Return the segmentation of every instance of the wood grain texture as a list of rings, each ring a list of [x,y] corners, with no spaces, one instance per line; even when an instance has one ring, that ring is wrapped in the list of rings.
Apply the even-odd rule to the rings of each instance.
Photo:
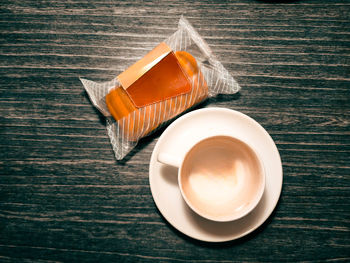
[[[130,262],[280,262],[288,261],[350,262],[350,76],[350,1],[249,1],[129,1],[4,1],[0,6],[0,262],[69,262],[73,261]],[[96,80],[109,80],[173,32],[182,13],[207,41],[216,55],[243,87],[238,97],[220,96],[206,102],[203,106],[218,106],[238,110],[256,119],[271,135],[278,147],[283,163],[284,181],[282,194],[277,208],[265,224],[252,234],[239,240],[222,244],[207,244],[184,236],[168,224],[155,207],[148,183],[148,166],[152,151],[161,131],[143,140],[124,162],[116,163],[106,134],[104,120],[91,104],[78,78],[83,77]]]

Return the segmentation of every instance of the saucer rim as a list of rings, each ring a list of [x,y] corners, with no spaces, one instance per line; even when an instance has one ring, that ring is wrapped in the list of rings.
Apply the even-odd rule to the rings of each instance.
[[[185,235],[194,239],[206,242],[214,243],[225,242],[235,240],[243,237],[249,234],[254,231],[262,225],[271,215],[275,209],[277,205],[281,195],[283,183],[283,171],[281,158],[277,147],[275,143],[269,133],[256,121],[252,118],[245,114],[241,112],[227,108],[219,107],[208,107],[195,110],[185,114],[177,119],[166,128],[157,141],[152,152],[149,165],[149,181],[152,197],[156,206],[158,210],[168,223],[178,231]],[[156,195],[156,191],[155,187],[152,187],[152,167],[157,161],[156,155],[164,137],[181,122],[185,119],[190,118],[194,115],[200,114],[204,114],[213,111],[222,111],[227,113],[233,114],[254,123],[255,127],[265,134],[266,139],[270,141],[271,146],[277,155],[274,157],[278,157],[278,163],[274,164],[275,166],[279,168],[279,176],[281,180],[281,184],[275,187],[271,187],[270,191],[274,191],[276,195],[275,200],[268,201],[269,205],[268,206],[269,210],[265,214],[260,215],[260,219],[245,231],[237,235],[233,235],[227,238],[216,239],[214,240],[209,239],[201,238],[185,231],[177,224],[173,222],[173,220],[167,216],[165,212],[161,208],[157,201]],[[264,191],[267,191],[266,186]]]

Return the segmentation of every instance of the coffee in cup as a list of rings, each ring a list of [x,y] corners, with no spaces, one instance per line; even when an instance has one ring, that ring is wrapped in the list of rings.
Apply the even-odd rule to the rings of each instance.
[[[178,167],[178,182],[181,193],[185,201],[192,210],[201,216],[210,220],[222,222],[230,221],[238,219],[246,215],[254,209],[259,202],[263,194],[265,186],[265,174],[263,164],[261,159],[251,146],[241,140],[230,136],[220,135],[206,138],[197,143],[191,148],[186,153],[181,160],[166,153],[160,153],[157,160],[162,163]]]

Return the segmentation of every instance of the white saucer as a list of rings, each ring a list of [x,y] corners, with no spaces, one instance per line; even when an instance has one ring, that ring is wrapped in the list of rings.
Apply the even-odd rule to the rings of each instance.
[[[166,129],[160,137],[154,149],[150,162],[150,187],[156,205],[161,213],[170,224],[183,233],[193,238],[204,241],[213,242],[220,242],[233,240],[248,234],[260,226],[267,219],[274,209],[278,201],[281,192],[283,176],[282,173],[282,164],[278,150],[273,140],[263,127],[254,120],[246,115],[233,110],[222,108],[205,108],[187,113],[175,121]],[[160,163],[157,160],[158,153],[162,151],[172,155],[182,157],[187,150],[197,142],[208,136],[213,136],[218,134],[234,136],[249,143],[262,157],[266,172],[266,183],[264,195],[256,208],[248,215],[238,220],[234,221],[221,223],[207,220],[199,216],[188,207],[182,198],[177,182],[177,169],[171,167]]]

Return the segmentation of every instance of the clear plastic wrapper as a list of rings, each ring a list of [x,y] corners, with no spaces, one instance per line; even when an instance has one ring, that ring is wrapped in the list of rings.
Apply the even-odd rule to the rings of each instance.
[[[207,44],[184,17],[180,17],[178,30],[142,58],[111,81],[100,83],[85,79],[81,79],[93,105],[107,118],[106,127],[117,161],[123,159],[136,145],[140,139],[150,134],[165,123],[209,97],[219,94],[234,94],[240,90],[240,86],[223,66],[215,57]]]

